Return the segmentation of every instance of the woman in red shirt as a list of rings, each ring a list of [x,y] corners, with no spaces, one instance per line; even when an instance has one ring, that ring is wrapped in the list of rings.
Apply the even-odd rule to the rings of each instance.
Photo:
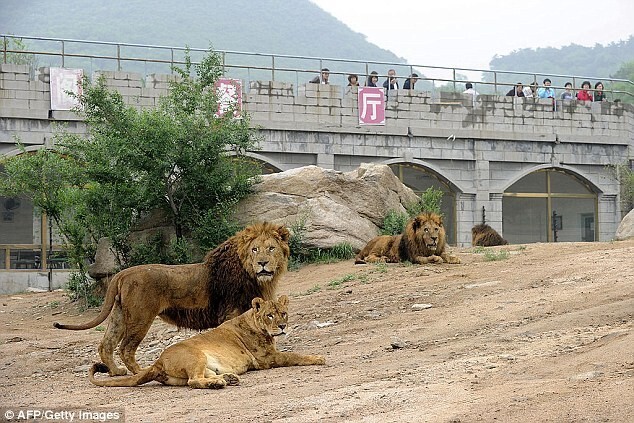
[[[584,81],[580,90],[578,91],[576,96],[577,100],[586,101],[593,101],[593,99],[592,95],[589,91],[591,88],[591,83],[588,81]]]

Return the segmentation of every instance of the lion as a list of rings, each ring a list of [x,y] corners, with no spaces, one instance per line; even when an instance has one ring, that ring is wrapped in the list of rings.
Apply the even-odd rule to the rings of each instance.
[[[355,264],[361,264],[369,262],[380,262],[397,263],[403,261],[408,261],[419,264],[436,263],[444,263],[459,264],[461,259],[446,252],[446,233],[440,216],[436,213],[424,212],[408,221],[404,233],[392,236],[386,235],[375,237],[358,253],[355,259]]]
[[[508,243],[497,231],[490,226],[483,223],[474,226],[471,231],[472,233],[472,246],[490,246],[507,245]]]
[[[89,372],[89,379],[94,385],[124,387],[137,386],[153,381],[174,386],[188,386],[192,388],[222,388],[228,385],[239,385],[239,375],[248,371],[290,366],[325,365],[325,357],[318,355],[304,355],[292,352],[277,351],[274,337],[284,334],[288,319],[288,297],[283,295],[276,301],[268,301],[258,297],[252,300],[252,308],[237,317],[224,322],[220,326],[177,343],[167,348],[160,356],[155,363],[135,375],[99,380],[94,377],[95,373],[105,373],[109,371],[107,365],[100,363],[94,363]]]
[[[266,222],[252,225],[239,232],[208,253],[202,263],[178,265],[165,265],[153,264],[134,266],[117,273],[110,282],[100,314],[88,323],[73,325],[54,323],[55,328],[81,330],[92,328],[101,323],[110,315],[110,320],[99,348],[100,359],[108,368],[111,376],[126,375],[126,369],[117,367],[114,358],[114,350],[120,342],[119,354],[127,369],[136,374],[141,370],[135,359],[136,351],[156,316],[169,323],[179,327],[200,330],[215,327],[249,309],[253,298],[260,297],[266,300],[273,300],[281,276],[286,271],[290,250],[288,244],[290,233],[284,226]]]

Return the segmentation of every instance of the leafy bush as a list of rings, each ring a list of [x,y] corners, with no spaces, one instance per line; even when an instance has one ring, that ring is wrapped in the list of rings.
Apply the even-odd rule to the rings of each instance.
[[[438,214],[442,216],[441,207],[443,194],[442,190],[430,187],[421,193],[419,201],[411,205],[407,208],[409,216],[412,217],[424,212],[429,212]]]
[[[429,186],[421,195],[418,201],[415,202],[407,207],[407,214],[392,210],[388,211],[382,223],[380,235],[397,235],[403,233],[408,220],[424,212],[431,212],[436,213],[442,216],[441,207],[443,191]]]
[[[129,256],[128,264],[131,266],[150,263],[167,264],[175,264],[188,263],[192,262],[192,245],[184,239],[173,239],[167,246],[164,241],[161,233],[157,233],[145,242],[137,243],[133,244]]]
[[[84,308],[86,308],[99,306],[102,302],[103,299],[99,296],[95,294],[95,290],[96,286],[95,282],[87,277],[86,273],[79,271],[73,271],[70,275],[66,287],[69,296],[72,301],[81,301]]]
[[[394,210],[390,210],[384,218],[380,232],[381,235],[397,235],[403,233],[405,228],[406,224],[410,217],[409,215],[404,213],[398,212]]]

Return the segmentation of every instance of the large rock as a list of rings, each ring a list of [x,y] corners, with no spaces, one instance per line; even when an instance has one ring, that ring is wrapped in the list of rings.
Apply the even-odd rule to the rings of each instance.
[[[616,240],[624,240],[634,238],[634,208],[625,216],[619,225],[615,236]]]
[[[95,254],[95,262],[88,267],[88,275],[98,281],[116,273],[119,268],[119,264],[113,251],[112,244],[109,238],[104,237],[99,239]]]
[[[255,186],[256,193],[239,204],[236,219],[244,224],[265,220],[284,224],[291,228],[299,222],[305,221],[306,234],[305,245],[312,248],[329,248],[343,242],[349,243],[356,249],[362,248],[368,240],[377,235],[379,227],[389,210],[405,211],[405,207],[419,199],[411,189],[402,184],[387,165],[373,164],[362,164],[358,169],[348,172],[329,170],[313,166],[308,166],[268,175],[262,176],[262,181]]]

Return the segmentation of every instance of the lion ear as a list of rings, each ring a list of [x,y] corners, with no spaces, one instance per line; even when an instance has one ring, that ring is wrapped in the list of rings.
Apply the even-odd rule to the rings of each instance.
[[[282,241],[288,243],[288,242],[290,238],[290,233],[288,229],[285,226],[281,225],[280,225],[277,230],[278,233]]]
[[[258,312],[263,305],[264,301],[262,298],[258,297],[257,297],[252,300],[252,308],[256,310]]]
[[[288,297],[285,295],[281,295],[278,299],[278,303],[282,306],[287,306],[289,301]]]
[[[413,231],[416,232],[421,226],[421,219],[417,216],[414,220],[412,226]]]

